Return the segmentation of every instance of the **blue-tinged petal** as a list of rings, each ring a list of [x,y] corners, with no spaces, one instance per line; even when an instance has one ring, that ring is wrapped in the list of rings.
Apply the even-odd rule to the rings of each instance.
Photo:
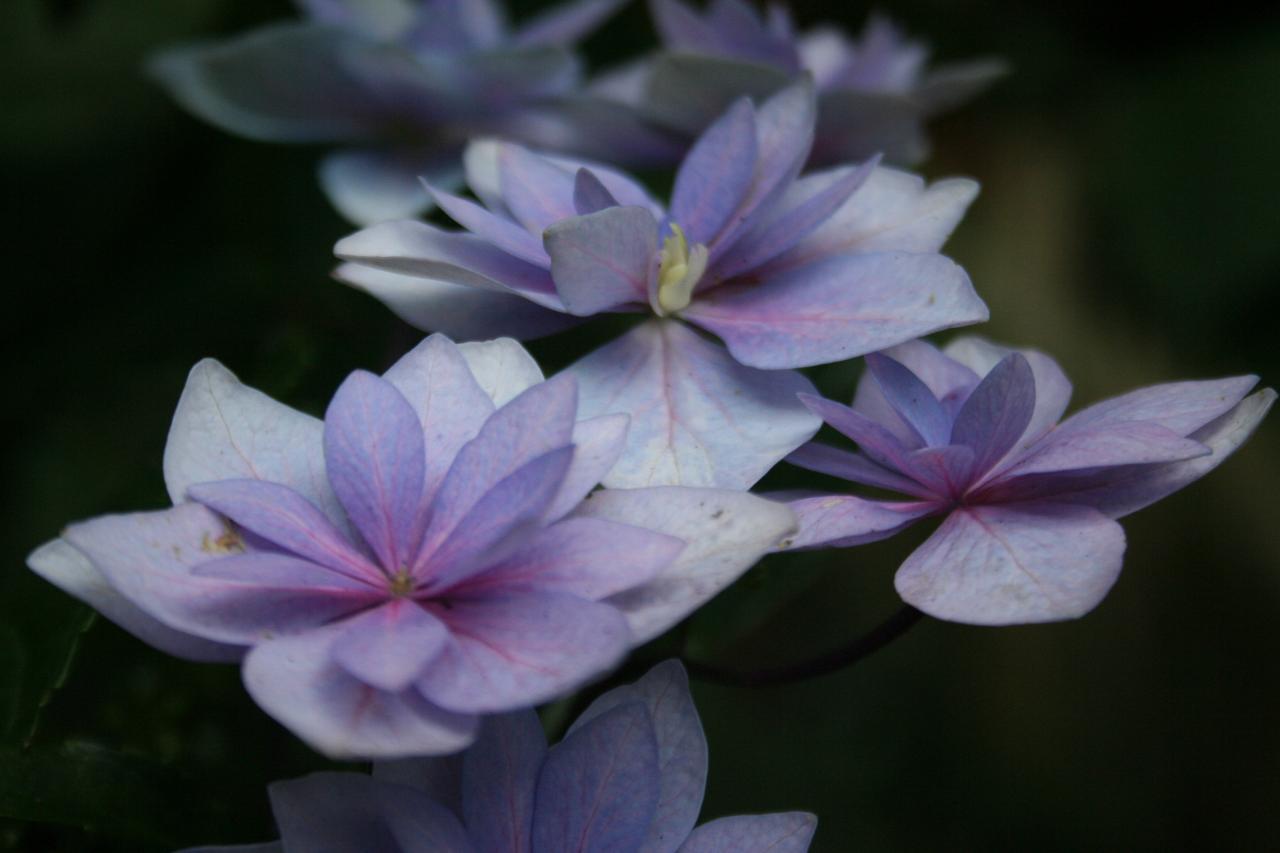
[[[935,510],[934,505],[926,502],[906,503],[890,503],[866,500],[850,495],[824,495],[788,501],[787,505],[795,512],[799,523],[799,531],[785,542],[785,550],[824,547],[850,547],[889,538]]]
[[[474,378],[496,406],[502,407],[535,385],[544,381],[544,376],[538,364],[523,346],[508,337],[495,340],[460,344],[458,348]]]
[[[617,665],[633,644],[627,622],[615,607],[563,593],[525,588],[503,588],[450,598],[448,607],[441,607],[436,613],[451,629],[451,641],[417,681],[417,689],[434,703],[461,713],[503,712],[542,703],[576,689]]]
[[[578,215],[573,203],[574,175],[544,157],[517,145],[503,144],[498,149],[498,176],[502,202],[506,211],[529,232],[537,236],[554,223]]]
[[[443,623],[417,603],[406,599],[396,599],[344,621],[342,632],[335,640],[331,648],[332,659],[346,671],[364,683],[384,691],[399,692],[407,688],[440,651],[448,640],[448,630]]]
[[[972,448],[974,473],[979,476],[988,471],[1014,448],[1026,430],[1035,411],[1036,389],[1034,375],[1026,358],[1017,352],[1004,358],[990,371],[970,394],[957,415],[951,433],[951,443]]]
[[[382,568],[393,574],[407,566],[417,552],[423,528],[425,456],[423,434],[415,410],[395,387],[381,377],[357,370],[337,390],[326,412],[324,440],[327,471],[333,489],[365,541],[381,561]]]
[[[706,485],[746,489],[779,460],[810,437],[820,423],[797,402],[795,393],[812,390],[811,382],[797,373],[753,370],[736,363],[725,351],[676,321],[651,321],[639,326],[569,367],[568,372],[579,380],[581,417],[619,412],[631,415],[626,451],[603,482],[614,489],[663,484]]]
[[[942,329],[987,320],[988,309],[974,291],[966,272],[949,259],[935,254],[881,253],[830,257],[771,276],[761,282],[720,287],[697,298],[681,315],[722,338],[738,361],[750,366],[768,369],[817,365],[851,358]]]
[[[779,67],[796,74],[801,70],[797,52],[790,40],[777,34],[750,6],[741,0],[712,0],[708,8],[708,23],[715,29],[728,53],[739,58]],[[770,11],[779,7],[771,6]]]
[[[355,593],[364,601],[371,603],[383,598],[385,585],[376,579],[350,576],[333,570],[320,564],[275,551],[251,551],[215,558],[192,567],[191,574],[198,577],[220,579],[261,586],[320,590],[329,589],[339,594]]]
[[[674,51],[686,51],[693,54],[707,53],[720,42],[720,35],[712,25],[682,0],[649,0],[649,9],[652,20],[665,48]]]
[[[528,20],[511,37],[516,45],[563,45],[567,46],[593,31],[620,8],[627,0],[573,0],[553,7]]]
[[[595,492],[584,501],[577,515],[637,526],[683,540],[687,545],[651,583],[610,597],[609,602],[624,612],[638,645],[663,633],[741,576],[748,568],[795,531],[795,516],[785,505],[739,491],[681,487],[657,487],[637,489],[608,489]]]
[[[527,340],[559,332],[580,322],[579,318],[538,305],[521,295],[392,272],[356,263],[343,263],[332,273],[335,279],[364,291],[380,301],[401,319],[423,331],[438,331],[460,340],[486,339],[502,335],[510,335]]]
[[[972,448],[960,444],[938,447],[929,447],[913,451],[908,458],[908,471],[914,479],[926,486],[932,494],[946,500],[956,501],[961,499],[972,486],[981,471],[975,463],[976,455]]]
[[[171,627],[148,613],[117,590],[86,554],[64,539],[54,539],[39,547],[28,556],[27,564],[37,574],[69,594],[91,606],[101,614],[148,644],[165,652],[185,659],[206,662],[227,662],[239,660],[246,650],[243,646],[212,641]]]
[[[741,98],[695,142],[676,174],[670,209],[672,219],[683,227],[692,243],[710,244],[713,238],[722,232],[747,195],[757,168],[757,148],[755,110],[749,98]]]
[[[475,203],[433,187],[428,186],[428,190],[439,207],[462,227],[506,253],[537,267],[546,268],[549,262],[538,234],[504,216],[496,214]]]
[[[817,818],[812,814],[797,812],[772,814],[734,816],[717,819],[695,829],[688,839],[679,849],[678,853],[804,853],[808,850],[817,826]]]
[[[404,32],[413,20],[415,7],[407,0],[295,0],[300,9],[314,21],[350,29],[380,40],[390,40]]]
[[[805,77],[788,85],[762,102],[756,111],[757,165],[751,188],[734,217],[739,229],[724,232],[713,253],[713,259],[722,248],[733,243],[735,230],[748,231],[756,225],[758,219],[768,215],[772,207],[790,187],[807,160],[814,137],[814,123],[816,119],[816,97],[812,81]]]
[[[828,424],[858,444],[860,450],[878,465],[890,471],[910,475],[912,468],[909,458],[911,448],[881,424],[850,408],[830,400],[810,394],[801,394],[800,399],[803,404]]]
[[[277,638],[257,645],[247,656],[242,674],[247,691],[265,711],[316,750],[332,758],[368,759],[447,754],[463,749],[473,741],[478,723],[475,717],[450,713],[428,702],[412,689],[397,693],[384,692],[359,681],[331,660],[331,648],[344,626],[338,625],[297,635]]]
[[[217,360],[204,359],[192,368],[176,409],[164,452],[164,476],[169,495],[174,504],[184,500],[188,487],[197,483],[240,478],[251,478],[286,485],[321,509],[339,529],[346,530],[347,520],[328,483],[323,456],[323,423],[315,417],[297,411],[243,384]]]
[[[571,850],[587,853],[636,853],[654,816],[659,796],[660,778],[658,748],[650,716],[642,702],[631,702],[617,707],[590,721],[549,750],[537,783],[537,809],[534,816],[532,853],[560,853]]]
[[[370,138],[393,126],[391,112],[346,63],[347,54],[363,40],[351,32],[307,23],[286,23],[263,28],[218,45],[179,48],[160,54],[151,61],[149,70],[183,106],[208,122],[233,133],[264,141],[309,142],[344,141]]]
[[[198,504],[184,504],[167,511],[102,517],[71,525],[64,534],[67,541],[88,557],[109,583],[134,605],[174,629],[224,643],[248,645],[274,634],[307,630],[363,609],[378,598],[370,588],[356,589],[329,572],[335,583],[317,587],[314,577],[303,579],[286,574],[279,582],[264,584],[197,575],[192,567],[237,551],[239,542],[216,515]]]
[[[1001,359],[1016,351],[1028,361],[1035,381],[1035,408],[1016,450],[1025,449],[1057,424],[1071,399],[1072,384],[1055,360],[1041,352],[1030,349],[1014,349],[997,345],[977,336],[961,336],[950,341],[944,349],[945,360],[954,365],[973,370],[977,376],[985,376]],[[955,412],[963,401],[958,398]]]
[[[599,212],[560,221],[548,228],[543,237],[556,288],[568,313],[585,316],[633,303],[643,304],[647,301],[648,283],[657,260],[657,225],[649,211],[639,207],[610,207]]]
[[[1130,422],[1146,422],[1158,425],[1181,435],[1188,435],[1236,406],[1257,383],[1257,376],[1242,376],[1225,379],[1169,383],[1141,389],[1098,403],[1079,412],[1060,425],[1059,431],[1066,432],[1082,429],[1101,429]]]
[[[802,468],[870,486],[917,496],[927,496],[931,493],[914,481],[873,461],[864,454],[855,453],[815,442],[809,442],[791,453],[785,461]]]
[[[493,0],[433,0],[420,4],[416,12],[416,23],[405,36],[406,42],[420,55],[460,55],[461,61],[466,62],[466,54],[488,48],[497,48],[505,41],[507,25],[502,8]]]
[[[640,108],[644,114],[661,125],[691,135],[698,134],[742,96],[751,97],[756,103],[787,86],[793,78],[785,71],[756,63],[706,54],[662,52],[654,61],[647,78]]]
[[[434,186],[452,190],[462,184],[462,172],[458,162],[462,146],[451,146],[444,149],[389,149],[367,148],[341,150],[327,155],[321,162],[319,173],[321,187],[338,212],[353,224],[365,225],[420,216],[433,206],[433,201],[418,178],[425,178]]]
[[[288,853],[307,851],[359,851],[363,853],[476,853],[457,818],[413,788],[388,782],[360,773],[319,772],[301,778],[270,784],[269,789],[273,813]]]
[[[570,518],[540,530],[516,553],[468,582],[467,589],[471,591],[506,586],[520,586],[565,592],[590,600],[598,600],[645,584],[655,579],[686,546],[683,541],[656,531],[594,518]]]
[[[973,624],[1001,625],[1052,621],[1079,617],[1098,604],[1119,576],[1126,537],[1118,524],[1092,508],[1058,503],[1028,503],[997,506],[973,506],[954,510],[934,534],[905,561],[895,576],[895,587],[906,602],[937,618]]]
[[[949,441],[951,430],[951,418],[930,388],[907,367],[889,356],[879,353],[870,353],[865,357],[868,369],[889,405],[910,430],[917,445],[943,446]]]
[[[637,853],[673,853],[693,828],[701,807],[707,774],[707,744],[689,689],[687,673],[677,660],[668,660],[657,665],[636,682],[613,689],[599,697],[580,715],[569,730],[570,735],[598,717],[624,704],[638,702],[645,706],[652,724],[658,751],[659,795],[657,806]]]
[[[625,449],[630,417],[624,414],[614,414],[581,420],[575,424],[573,433],[574,455],[568,471],[555,498],[542,515],[546,521],[555,521],[570,512],[595,488],[604,480]]]
[[[579,169],[575,175],[573,201],[575,211],[579,216],[597,212],[620,204],[601,181],[590,169],[584,167]]]
[[[228,518],[238,526],[292,553],[351,578],[377,580],[381,573],[313,504],[293,490],[280,484],[250,479],[234,479],[194,485],[187,490],[188,497]]]
[[[914,340],[885,349],[882,353],[905,366],[925,385],[942,406],[950,420],[954,418],[970,392],[980,382],[980,376],[968,367],[950,358],[925,341]],[[913,432],[889,403],[870,370],[864,372],[858,384],[852,408],[884,426],[905,443],[910,442]],[[1037,405],[1042,400],[1037,387]]]
[[[495,851],[511,851],[515,853],[530,850],[537,778],[547,751],[546,740],[537,714],[532,709],[486,717],[476,742],[464,753],[462,773],[462,814],[470,838],[480,852]]]
[[[1138,421],[1091,428],[1085,427],[1069,430],[1052,430],[1038,442],[1030,446],[1020,458],[997,475],[1001,479],[1035,474],[1132,464],[1145,464],[1171,462],[1209,455],[1212,451],[1205,445],[1152,422]]]

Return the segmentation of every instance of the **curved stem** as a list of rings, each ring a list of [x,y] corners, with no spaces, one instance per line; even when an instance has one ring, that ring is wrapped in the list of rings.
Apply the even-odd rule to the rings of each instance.
[[[788,684],[836,672],[853,665],[894,641],[920,621],[925,614],[910,605],[904,605],[900,610],[868,632],[844,646],[808,660],[755,671],[741,671],[722,668],[716,665],[687,659],[683,661],[691,677],[703,681],[739,687],[758,687]]]

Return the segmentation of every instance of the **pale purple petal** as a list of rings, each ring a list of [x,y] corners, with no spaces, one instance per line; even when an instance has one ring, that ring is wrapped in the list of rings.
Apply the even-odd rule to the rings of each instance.
[[[87,556],[64,539],[54,539],[39,547],[28,556],[27,564],[37,574],[74,597],[86,603],[110,620],[150,645],[176,657],[203,662],[226,662],[239,660],[246,650],[243,646],[214,642],[170,627],[134,604],[117,590]]]
[[[370,606],[385,596],[385,583],[372,578],[368,579],[348,576],[320,564],[274,551],[251,551],[246,553],[223,556],[192,566],[191,574],[197,577],[227,580],[269,588],[277,587],[303,589],[315,592],[330,590],[339,595],[354,593],[363,606]]]
[[[548,228],[543,237],[555,286],[568,312],[582,317],[632,303],[644,304],[647,300],[648,282],[657,257],[657,226],[650,212],[640,207],[622,206],[560,221]]]
[[[579,379],[581,418],[619,412],[631,415],[626,450],[603,482],[613,489],[666,484],[711,485],[747,489],[780,459],[811,436],[820,423],[797,402],[795,394],[813,390],[810,382],[798,373],[756,370],[739,365],[722,349],[676,321],[652,321],[639,326],[572,365],[567,372]]]
[[[911,452],[904,470],[929,489],[931,494],[953,500],[959,500],[973,484],[979,471],[974,450],[964,445],[924,448]]]
[[[578,323],[578,318],[542,307],[521,296],[391,272],[354,263],[343,263],[332,273],[335,279],[372,295],[404,321],[424,331],[438,331],[460,340],[485,339],[501,335],[510,335],[527,340],[553,334]]]
[[[871,353],[866,356],[867,367],[883,396],[895,413],[910,430],[916,445],[936,446],[948,444],[951,431],[951,418],[929,387],[904,365],[883,353]]]
[[[584,725],[548,751],[537,785],[537,809],[534,816],[532,853],[563,853],[570,850],[582,853],[611,853],[634,850],[654,817],[660,786],[658,748],[650,716],[642,703],[632,702],[615,708]]]
[[[1028,361],[1035,381],[1035,409],[1015,451],[1006,459],[1006,463],[1042,436],[1059,421],[1070,400],[1072,391],[1071,383],[1055,360],[1041,352],[1029,349],[1015,349],[994,344],[978,336],[964,336],[954,339],[945,346],[943,360],[966,373],[971,370],[981,377],[990,372],[1000,360],[1017,351]],[[970,388],[963,391],[966,397]]]
[[[707,776],[707,744],[689,689],[687,673],[677,660],[668,660],[657,665],[636,682],[613,689],[599,697],[580,715],[569,730],[570,735],[590,721],[619,706],[631,702],[642,702],[648,711],[657,744],[660,787],[658,803],[643,842],[635,853],[673,853],[693,828],[701,807]]]
[[[782,70],[731,58],[694,53],[663,51],[656,57],[648,73],[642,100],[645,114],[660,124],[696,136],[740,97],[749,96],[757,103],[792,82],[792,76]]]
[[[637,645],[662,633],[725,588],[796,529],[794,514],[784,505],[738,491],[680,487],[657,487],[653,488],[604,490],[593,493],[583,504],[578,514],[649,529],[683,540],[687,545],[652,583],[614,596],[608,600],[625,613]]]
[[[324,438],[326,466],[331,484],[352,521],[387,571],[394,572],[407,564],[416,553],[424,524],[422,500],[425,464],[423,436],[416,411],[392,384],[375,375],[358,370],[346,379],[335,394],[326,412]]]
[[[481,49],[499,48],[506,39],[506,23],[503,11],[493,0],[433,0],[433,2],[418,4],[415,25],[405,38],[418,54],[436,55],[453,52],[464,54],[473,53],[482,56]]]
[[[433,187],[427,187],[439,207],[456,222],[472,233],[506,253],[538,267],[546,268],[549,262],[538,235],[513,221],[489,211],[475,203]]]
[[[574,175],[547,159],[518,145],[504,144],[498,149],[498,176],[502,202],[506,211],[530,233],[537,235],[554,223],[577,215],[573,202]]]
[[[440,651],[448,639],[448,631],[444,624],[412,600],[397,599],[343,622],[343,630],[331,647],[332,658],[341,667],[364,683],[384,691],[399,692],[407,688]]]
[[[865,455],[851,452],[815,442],[809,442],[791,453],[785,461],[802,468],[870,486],[917,496],[928,496],[930,492],[914,481],[875,462]]]
[[[174,504],[184,500],[188,487],[197,483],[249,477],[289,486],[321,509],[341,529],[346,529],[346,518],[327,481],[323,455],[323,422],[286,406],[243,384],[216,360],[206,359],[193,366],[176,409],[164,452],[164,476],[169,495]]]
[[[937,330],[987,320],[988,310],[974,291],[966,273],[951,260],[936,254],[881,253],[835,256],[784,271],[761,282],[711,290],[682,312],[683,317],[723,338],[736,359],[749,366],[772,369],[830,363],[875,351]]]
[[[684,228],[691,243],[709,244],[723,230],[750,190],[757,163],[755,111],[749,98],[741,98],[696,141],[677,172],[670,207],[671,218]]]
[[[548,159],[566,169],[572,175],[584,168],[597,178],[610,195],[621,205],[642,207],[651,212],[657,221],[665,217],[665,209],[654,199],[643,185],[625,173],[609,166],[597,162],[579,159],[548,155]]]
[[[575,176],[573,201],[575,210],[578,215],[585,215],[619,205],[617,200],[599,178],[589,168],[579,168]]]
[[[488,341],[459,344],[459,350],[474,378],[496,406],[503,406],[528,389],[544,380],[541,369],[529,353],[516,341],[509,338]]]
[[[1225,379],[1169,383],[1141,389],[1093,405],[1072,416],[1058,428],[1063,432],[1086,428],[1097,429],[1128,422],[1143,421],[1159,425],[1181,435],[1187,435],[1235,407],[1258,382],[1257,376],[1242,376]]]
[[[533,705],[555,698],[593,679],[615,666],[633,644],[626,622],[616,608],[555,591],[510,590],[449,599],[449,607],[437,610],[437,615],[449,625],[452,640],[418,680],[417,688],[434,703],[461,713],[492,713]]]
[[[521,550],[498,565],[471,579],[465,588],[470,591],[512,586],[532,587],[569,593],[590,600],[597,600],[649,583],[667,568],[685,547],[683,541],[656,531],[599,519],[578,517],[567,519],[539,531]]]
[[[683,50],[695,54],[705,52],[708,46],[719,43],[719,35],[714,28],[690,7],[680,0],[649,0],[649,10],[655,27],[665,47],[670,50]]]
[[[530,709],[507,714],[490,716],[485,719],[475,744],[464,753],[462,776],[462,814],[468,829],[468,835],[479,851],[511,851],[515,853],[529,850],[531,843],[535,793],[538,774],[547,751],[546,740],[537,714]]]
[[[304,634],[270,640],[255,647],[246,659],[242,677],[249,693],[264,710],[315,749],[332,758],[386,758],[453,753],[472,743],[477,727],[477,718],[449,713],[423,699],[414,689],[394,694],[373,688],[353,677],[331,660],[331,647],[343,626],[334,626]]]
[[[623,414],[613,414],[577,421],[573,431],[574,456],[568,471],[555,498],[542,515],[545,520],[553,522],[573,510],[595,487],[603,481],[619,459],[626,445],[629,417]]]
[[[821,547],[849,547],[881,540],[894,535],[916,521],[935,511],[934,505],[927,503],[890,503],[866,500],[850,495],[825,495],[788,501],[787,505],[795,512],[799,523],[799,531],[784,543],[787,550]]]
[[[1170,462],[1208,455],[1212,452],[1209,447],[1149,421],[1113,424],[1095,429],[1086,426],[1070,430],[1053,430],[1036,443],[1014,464],[1000,473],[1002,479],[1040,473],[1121,465]]]
[[[953,418],[968,395],[981,379],[974,371],[944,355],[926,341],[914,340],[885,349],[882,353],[905,366],[926,385],[935,398],[940,401],[949,418]],[[869,370],[864,372],[858,384],[852,408],[887,428],[904,443],[909,443],[913,433],[885,398],[879,384]],[[1037,403],[1040,400],[1037,388]]]
[[[512,36],[516,45],[568,45],[591,32],[612,15],[624,4],[626,0],[573,0],[551,8],[529,20]]]
[[[333,249],[340,259],[394,273],[505,294],[520,295],[546,307],[559,307],[540,242],[537,250],[543,257],[539,264],[532,264],[495,247],[484,239],[470,234],[444,231],[426,223],[406,220],[375,225],[339,240]]]
[[[717,819],[695,829],[688,839],[679,849],[678,853],[806,853],[817,827],[817,818],[812,814],[797,812],[775,814],[734,816]]]
[[[359,851],[363,853],[474,853],[474,848],[456,817],[412,788],[383,781],[361,773],[321,772],[297,779],[274,783],[268,787],[274,816],[288,851]]]
[[[565,447],[534,458],[497,483],[480,498],[436,548],[422,550],[414,566],[414,576],[423,580],[436,596],[455,587],[474,574],[501,561],[516,548],[523,548],[528,536],[534,535],[533,526],[542,519],[546,506],[558,491],[572,456],[573,448]]]
[[[1090,507],[1048,503],[1030,503],[1004,506],[980,506],[955,509],[936,532],[906,560],[895,575],[895,586],[904,600],[928,614],[943,619],[974,624],[999,625],[1051,621],[1079,617],[1098,604],[1119,576],[1126,537],[1118,524]]]
[[[775,30],[778,19],[774,13],[778,6],[770,6],[770,27],[744,0],[712,0],[708,7],[708,20],[735,56],[769,65],[781,67],[796,74],[801,70],[797,52],[790,39],[779,35]]]
[[[222,544],[229,535],[224,522],[199,504],[184,504],[167,511],[102,517],[72,525],[65,531],[65,538],[88,557],[112,586],[139,608],[172,628],[225,643],[250,645],[268,635],[301,630],[322,624],[367,607],[373,594],[345,586],[322,588],[289,580],[270,586],[193,575],[191,568],[239,547]]]
[[[322,160],[319,169],[320,184],[329,200],[344,218],[358,225],[370,225],[378,222],[417,217],[433,206],[433,201],[418,179],[423,176],[434,186],[451,190],[461,186],[463,175],[459,165],[460,145],[442,149],[395,149],[373,148],[347,149],[328,154]]]
[[[954,443],[970,447],[974,452],[975,471],[979,473],[989,470],[1014,447],[1024,433],[1035,410],[1035,388],[1034,375],[1027,360],[1020,353],[1012,353],[1001,360],[983,379],[968,397],[956,417],[951,436]]]
[[[334,571],[353,578],[377,579],[381,573],[311,502],[288,487],[260,480],[236,479],[193,485],[187,491],[189,498],[223,515],[240,527],[299,556],[327,567]]]
[[[859,412],[835,402],[815,395],[803,394],[798,399],[825,422],[858,444],[859,448],[875,463],[891,471],[905,473],[912,469],[909,460],[910,448],[882,425]]]

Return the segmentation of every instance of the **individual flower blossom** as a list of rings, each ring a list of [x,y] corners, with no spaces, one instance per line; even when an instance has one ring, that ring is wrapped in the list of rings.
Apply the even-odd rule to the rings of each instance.
[[[329,853],[654,853],[805,853],[815,832],[816,817],[800,812],[725,817],[696,827],[707,776],[707,745],[682,666],[674,660],[659,664],[637,682],[603,693],[577,720],[561,742],[548,748],[537,714],[532,709],[485,719],[477,742],[459,757],[375,763],[372,776],[354,773],[320,773],[271,785],[268,790],[282,841],[275,844],[200,848],[187,853],[249,853],[253,851],[325,851]]]
[[[151,66],[155,75],[184,107],[218,127],[245,137],[271,142],[332,143],[344,146],[324,159],[319,170],[322,187],[343,216],[359,224],[416,215],[430,206],[417,178],[424,174],[443,186],[460,181],[459,157],[467,139],[478,134],[496,134],[588,154],[610,153],[640,161],[659,154],[668,159],[680,151],[617,103],[582,99],[582,65],[569,48],[616,10],[624,0],[578,0],[557,7],[512,30],[500,6],[491,0],[298,0],[304,20],[270,25],[224,43],[180,47],[161,54]]]
[[[807,72],[820,89],[818,125],[810,165],[829,165],[883,153],[893,162],[910,165],[926,157],[928,145],[923,126],[925,121],[968,100],[1005,72],[1003,62],[985,59],[927,69],[929,52],[926,46],[908,38],[888,19],[873,13],[859,37],[851,38],[837,27],[825,24],[798,34],[785,6],[771,3],[763,16],[743,0],[712,0],[702,13],[681,0],[650,0],[650,10],[665,49],[656,55],[605,73],[592,84],[595,92],[630,105],[659,125],[690,136],[700,132],[720,111],[741,95],[766,97]]]
[[[371,291],[411,323],[465,337],[505,333],[529,337],[605,311],[643,313],[651,318],[569,368],[580,382],[583,415],[627,412],[632,418],[627,449],[604,483],[620,487],[668,483],[746,488],[817,430],[818,422],[794,397],[813,388],[794,368],[843,360],[939,329],[986,319],[987,311],[961,268],[937,252],[977,191],[971,180],[945,180],[927,188],[918,177],[868,163],[798,177],[812,138],[815,104],[811,86],[801,82],[756,107],[742,98],[699,139],[676,174],[670,209],[663,209],[641,186],[616,171],[534,153],[514,144],[476,143],[467,152],[468,181],[483,205],[437,190],[435,200],[466,232],[447,231],[418,221],[383,222],[338,242],[339,278]],[[697,334],[689,324],[720,337],[728,351]]]
[[[624,415],[576,420],[575,381],[566,375],[545,381],[528,355],[512,340],[459,346],[433,335],[381,376],[357,371],[340,386],[322,423],[242,385],[214,360],[196,365],[177,408],[164,458],[165,477],[175,507],[164,511],[100,517],[72,525],[28,559],[34,570],[150,643],[188,659],[242,660],[245,687],[262,708],[320,751],[336,757],[436,754],[460,750],[473,740],[479,715],[522,708],[568,692],[616,665],[631,647],[659,634],[737,577],[795,523],[786,507],[741,493],[679,487],[589,494],[620,452],[627,426]]]
[[[1247,396],[1258,380],[1253,376],[1166,384],[1144,388],[1091,406],[1058,423],[1071,396],[1071,385],[1055,361],[1034,350],[1012,350],[973,337],[957,339],[942,351],[918,340],[870,356],[851,408],[819,397],[806,397],[805,404],[860,447],[857,454],[811,442],[788,458],[795,465],[910,498],[903,502],[831,494],[793,500],[802,528],[789,547],[851,546],[886,538],[925,517],[944,516],[941,526],[899,567],[894,583],[904,600],[930,615],[955,621],[995,625],[1075,618],[1089,611],[1105,596],[1120,572],[1126,537],[1116,520],[1185,487],[1217,466],[1247,439],[1276,398],[1271,388]]]

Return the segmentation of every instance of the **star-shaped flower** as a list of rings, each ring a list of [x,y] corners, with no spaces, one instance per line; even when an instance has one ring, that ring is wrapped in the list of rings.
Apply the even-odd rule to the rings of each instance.
[[[643,313],[654,317],[570,368],[581,384],[583,414],[628,413],[633,419],[628,449],[605,483],[623,487],[667,482],[747,488],[784,455],[809,437],[819,424],[794,398],[812,387],[793,368],[843,360],[939,329],[984,320],[988,313],[962,269],[937,252],[977,191],[972,181],[948,180],[928,188],[916,177],[867,162],[798,177],[812,140],[815,112],[812,86],[801,82],[756,107],[742,98],[698,140],[676,174],[670,208],[664,209],[638,184],[616,171],[537,154],[512,144],[476,143],[468,150],[468,181],[483,205],[436,190],[437,203],[467,232],[448,231],[417,221],[383,222],[338,242],[339,277],[374,293],[412,323],[464,336],[498,332],[534,335],[601,312]],[[690,324],[722,338],[728,352],[689,329]]]
[[[738,576],[795,523],[786,507],[741,493],[677,488],[590,493],[618,456],[626,433],[625,416],[577,420],[575,381],[566,375],[545,382],[527,354],[512,341],[460,346],[435,335],[380,376],[358,371],[342,383],[321,423],[246,388],[214,361],[197,364],[179,404],[165,454],[165,477],[176,507],[163,511],[101,517],[75,524],[30,557],[32,568],[155,646],[191,659],[244,659],[244,684],[261,707],[316,748],[332,756],[397,756],[454,752],[473,740],[479,715],[525,707],[566,693],[616,665],[631,647],[665,630]]]
[[[200,848],[199,853],[242,853],[291,850],[341,853],[559,853],[805,853],[816,828],[815,816],[798,812],[720,818],[695,828],[707,777],[707,746],[682,666],[673,660],[657,666],[637,682],[606,692],[581,715],[561,742],[548,749],[538,716],[530,710],[485,719],[478,741],[464,754],[448,759],[421,759],[375,764],[373,776],[353,773],[320,773],[271,785],[269,791],[282,841],[276,844]]]
[[[904,502],[839,495],[808,497],[792,501],[802,526],[791,547],[851,546],[885,538],[926,517],[944,516],[941,526],[899,568],[894,583],[905,601],[938,618],[981,624],[1040,622],[1081,616],[1101,601],[1118,576],[1125,546],[1124,532],[1115,520],[1183,488],[1217,466],[1247,439],[1276,398],[1271,388],[1246,396],[1258,380],[1252,376],[1151,386],[1096,404],[1058,423],[1072,394],[1070,383],[1054,360],[1036,351],[1006,349],[977,338],[958,338],[942,352],[919,340],[870,356],[852,408],[818,397],[806,397],[806,405],[859,446],[858,454],[811,442],[788,458],[792,463],[870,487],[911,496]]]

